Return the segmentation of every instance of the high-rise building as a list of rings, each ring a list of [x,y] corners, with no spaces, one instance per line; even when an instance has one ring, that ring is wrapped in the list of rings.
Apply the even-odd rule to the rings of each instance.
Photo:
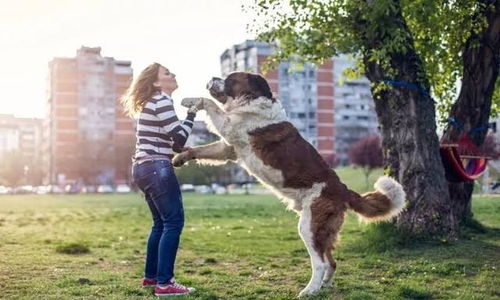
[[[15,151],[18,154],[29,161],[34,161],[40,157],[41,133],[42,123],[42,119],[34,118],[23,118],[2,114],[0,117],[0,155],[4,155],[6,153]]]
[[[333,64],[331,60],[318,67],[306,63],[301,69],[295,69],[292,62],[287,61],[280,63],[276,71],[266,72],[265,77],[269,84],[273,93],[281,102],[290,120],[297,128],[302,136],[312,144],[330,165],[334,164],[335,158],[334,135],[334,96],[333,73]],[[272,47],[266,43],[248,40],[224,51],[220,58],[221,62],[221,71],[223,78],[233,71],[244,71],[262,73],[263,64],[273,51]]]
[[[77,52],[76,57],[68,58],[56,57],[49,63],[48,92],[43,130],[44,156],[43,164],[46,176],[46,183],[62,184],[80,182],[87,184],[114,184],[130,181],[130,167],[135,138],[134,123],[133,119],[125,116],[121,105],[118,100],[130,83],[133,73],[130,61],[119,60],[101,55],[101,48],[81,47]]]
[[[354,67],[354,62],[344,55],[333,58],[334,64],[334,81],[335,87],[334,91],[335,107],[335,147],[338,165],[345,165],[349,164],[348,151],[356,142],[365,137],[379,132],[377,116],[375,110],[375,105],[372,98],[369,81],[365,76],[357,79],[347,79],[342,74],[345,69]]]
[[[28,183],[36,184],[38,180],[40,159],[41,159],[41,138],[42,120],[35,118],[21,118],[10,115],[1,114],[0,117],[0,170],[5,170],[6,163],[12,163],[18,167],[24,169],[22,172],[26,173],[30,179]],[[19,161],[13,162],[8,162],[13,159]]]

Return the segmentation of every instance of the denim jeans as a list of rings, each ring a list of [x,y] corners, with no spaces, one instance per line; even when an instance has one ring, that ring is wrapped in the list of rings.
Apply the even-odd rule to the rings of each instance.
[[[174,265],[179,244],[180,235],[184,225],[184,213],[180,188],[171,163],[169,160],[153,160],[133,165],[132,172],[134,180],[140,190],[144,193],[146,201],[151,211],[153,221],[153,225],[147,243],[147,249],[144,278],[157,279],[158,284],[166,284],[174,275]]]

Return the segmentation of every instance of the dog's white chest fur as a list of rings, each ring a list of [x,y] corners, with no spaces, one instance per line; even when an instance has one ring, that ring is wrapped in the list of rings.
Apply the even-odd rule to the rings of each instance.
[[[252,149],[250,142],[250,137],[248,133],[256,129],[287,120],[284,110],[279,102],[271,102],[269,99],[262,97],[242,106],[238,104],[234,107],[225,107],[228,118],[228,121],[223,128],[219,128],[219,135],[235,148],[235,152],[237,153],[238,161],[248,172],[255,176],[265,184],[273,186],[283,186],[283,177],[281,171],[264,164],[262,160],[256,156]],[[232,103],[238,102],[238,100],[234,100]]]

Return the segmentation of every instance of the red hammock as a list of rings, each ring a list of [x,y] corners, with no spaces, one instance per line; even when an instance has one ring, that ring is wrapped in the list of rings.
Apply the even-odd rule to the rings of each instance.
[[[456,182],[472,181],[478,178],[484,171],[487,165],[488,159],[476,145],[470,140],[466,134],[463,134],[456,143],[445,141],[441,141],[440,148],[441,157],[445,168],[447,181]]]

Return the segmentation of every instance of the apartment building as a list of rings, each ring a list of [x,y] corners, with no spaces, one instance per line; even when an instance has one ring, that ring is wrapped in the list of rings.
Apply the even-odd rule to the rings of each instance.
[[[134,120],[126,116],[118,99],[125,91],[132,79],[133,72],[129,61],[102,56],[100,47],[82,47],[77,52],[75,58],[56,57],[49,62],[49,70],[46,108],[43,129],[43,162],[46,183],[61,184],[80,182],[87,184],[114,184],[130,181],[130,168],[135,139]]]
[[[344,54],[333,58],[334,66],[334,75],[335,123],[335,149],[337,156],[337,165],[349,165],[348,153],[350,148],[358,141],[364,137],[378,133],[378,121],[368,79],[364,77],[349,80],[343,74],[345,69],[354,67],[354,61]]]
[[[268,82],[274,95],[280,100],[291,122],[296,126],[303,137],[314,146],[326,161],[333,166],[335,162],[335,154],[334,137],[335,133],[334,122],[334,94],[333,71],[333,62],[329,60],[319,67],[307,63],[298,70],[290,60],[280,63],[277,69],[263,74]],[[248,40],[224,51],[220,58],[221,64],[221,72],[223,77],[234,71],[245,71],[257,73],[263,73],[263,64],[273,51],[272,47],[266,43]]]

